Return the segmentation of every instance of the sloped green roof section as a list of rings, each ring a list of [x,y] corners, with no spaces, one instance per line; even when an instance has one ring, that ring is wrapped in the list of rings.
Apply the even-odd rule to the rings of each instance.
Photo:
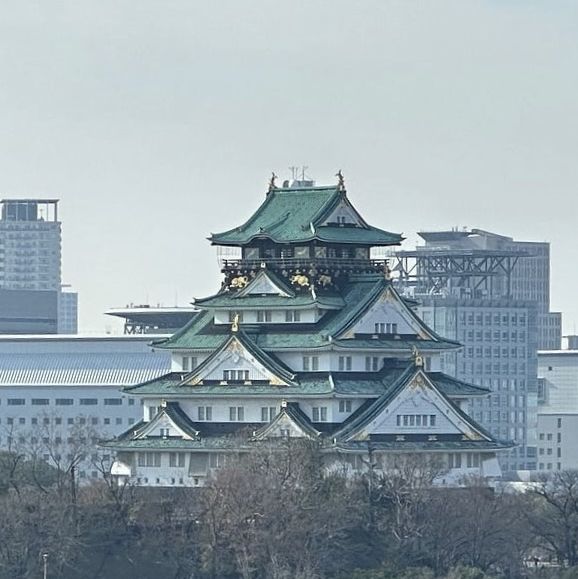
[[[300,243],[316,240],[330,242],[351,243],[374,246],[385,245],[398,245],[402,240],[401,235],[385,231],[368,225],[364,227],[345,227],[327,225],[321,226],[322,222],[339,203],[345,195],[337,186],[302,189],[293,189],[277,188],[269,192],[265,200],[248,221],[238,227],[222,233],[214,234],[209,238],[213,245],[244,246],[259,238],[267,238],[279,243]]]
[[[341,297],[317,296],[318,300],[337,306],[338,301],[342,301],[344,305],[339,310],[327,312],[316,324],[297,324],[293,325],[263,324],[258,327],[246,328],[247,336],[264,350],[282,350],[337,347],[349,349],[355,348],[405,353],[411,351],[415,347],[420,351],[427,352],[461,348],[460,343],[440,337],[417,318],[433,339],[425,340],[411,335],[395,337],[388,335],[381,335],[374,339],[363,337],[352,339],[336,339],[335,336],[349,326],[364,313],[379,296],[389,282],[381,276],[368,274],[363,276],[355,276],[344,289]],[[228,337],[231,328],[228,324],[214,325],[211,311],[205,311],[197,315],[183,328],[169,338],[152,344],[157,348],[183,350],[192,349],[211,350],[220,347]],[[409,310],[410,315],[416,315]],[[243,301],[254,298],[248,297]],[[300,299],[296,297],[290,300]],[[284,300],[290,298],[278,298]]]

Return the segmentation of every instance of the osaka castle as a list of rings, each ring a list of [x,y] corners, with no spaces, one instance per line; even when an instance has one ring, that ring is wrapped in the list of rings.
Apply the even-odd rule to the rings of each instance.
[[[513,447],[509,442],[496,440],[466,413],[470,399],[489,395],[485,388],[465,383],[440,372],[440,355],[461,345],[438,335],[415,314],[416,304],[403,298],[393,286],[386,260],[372,260],[372,249],[399,245],[403,236],[371,226],[350,202],[340,173],[337,185],[318,187],[312,182],[286,182],[278,188],[273,177],[261,205],[246,222],[209,238],[212,245],[219,246],[232,258],[222,260],[223,283],[216,294],[194,301],[200,312],[184,327],[167,339],[153,343],[154,348],[170,350],[173,370],[167,375],[123,390],[142,401],[143,419],[117,438],[102,444],[117,452],[112,472],[120,481],[149,486],[201,486],[232,456],[236,457],[267,445],[285,445],[293,439],[314,441],[329,465],[340,465],[354,473],[363,471],[368,463],[384,471],[394,468],[402,456],[432,457],[440,466],[440,484],[453,484],[469,475],[488,478],[500,477],[496,452]]]

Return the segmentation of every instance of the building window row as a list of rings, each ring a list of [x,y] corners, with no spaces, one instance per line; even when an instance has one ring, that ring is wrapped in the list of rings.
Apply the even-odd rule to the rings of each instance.
[[[123,417],[117,417],[113,419],[109,417],[102,418],[94,417],[87,418],[82,416],[76,418],[72,417],[66,418],[66,423],[62,417],[44,417],[40,419],[36,417],[29,418],[30,425],[35,426],[41,424],[46,426],[52,424],[59,426],[65,423],[68,425],[72,425],[76,423],[80,425],[92,424],[93,425],[98,425],[100,420],[102,420],[102,424],[107,425],[115,424],[118,425],[123,425]],[[26,417],[13,418],[15,417],[8,417],[5,419],[7,425],[11,426],[17,424],[22,425],[26,425],[27,421]],[[127,418],[127,424],[131,425],[135,423],[135,418]]]
[[[249,370],[223,370],[223,381],[249,381]]]
[[[396,418],[397,426],[414,427],[414,426],[423,427],[436,427],[436,415],[416,414],[398,414]]]
[[[398,334],[398,323],[374,323],[374,334]]]
[[[36,406],[46,406],[50,405],[52,399],[46,398],[30,398],[30,404]],[[75,404],[75,399],[71,398],[56,398],[53,403],[57,406],[71,406]],[[5,403],[9,406],[24,406],[28,402],[23,398],[8,398]],[[99,400],[96,398],[79,398],[78,403],[82,406],[93,406],[99,404]],[[106,405],[110,406],[113,405],[119,406],[123,404],[123,398],[105,398],[102,402]],[[135,399],[129,397],[128,401],[128,405],[131,406],[135,405]]]

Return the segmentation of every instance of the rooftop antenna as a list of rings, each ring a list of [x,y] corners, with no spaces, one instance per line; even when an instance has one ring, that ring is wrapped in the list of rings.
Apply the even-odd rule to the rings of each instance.
[[[307,176],[307,170],[310,168],[307,166],[300,166],[302,167],[294,166],[290,166],[289,169],[291,172],[291,178],[296,181],[300,180],[304,181],[309,179]]]

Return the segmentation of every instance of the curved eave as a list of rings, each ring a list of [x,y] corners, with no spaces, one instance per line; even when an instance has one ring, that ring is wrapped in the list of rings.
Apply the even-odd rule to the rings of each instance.
[[[224,234],[213,235],[208,238],[212,245],[219,246],[240,247],[248,245],[259,239],[268,240],[278,244],[289,245],[297,245],[317,241],[328,243],[338,243],[356,245],[363,245],[371,247],[392,246],[399,246],[405,238],[401,235],[387,232],[371,227],[369,229],[359,228],[344,228],[329,226],[318,227],[312,235],[305,235],[297,238],[294,236],[290,239],[285,238],[266,231],[255,233],[243,239],[227,239]],[[361,239],[349,238],[343,233],[349,231],[375,233],[379,232],[383,234],[384,238],[368,239]],[[326,234],[329,229],[336,232],[335,236]]]

